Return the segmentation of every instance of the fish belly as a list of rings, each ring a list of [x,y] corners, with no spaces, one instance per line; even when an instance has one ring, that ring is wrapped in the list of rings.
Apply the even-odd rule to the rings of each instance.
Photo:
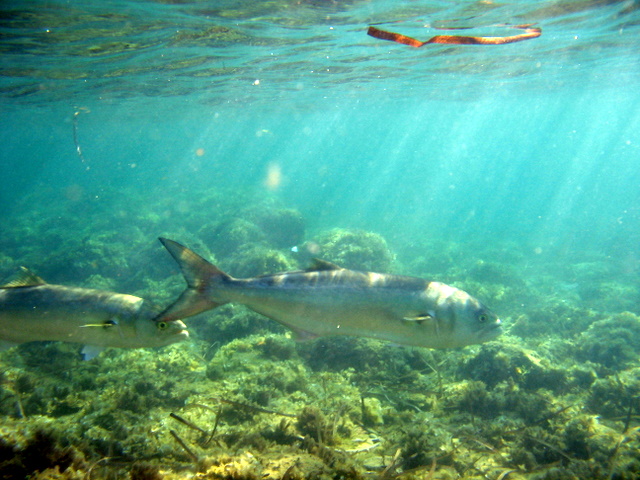
[[[386,296],[378,292],[348,291],[328,288],[310,292],[302,290],[291,290],[284,292],[264,292],[248,291],[227,295],[231,301],[243,304],[252,310],[285,325],[304,338],[309,338],[334,335],[347,335],[369,337],[409,345],[430,346],[425,344],[424,337],[429,335],[428,326],[422,326],[422,332],[414,322],[405,322],[403,312],[412,310],[410,306],[405,306],[408,300],[396,295]]]
[[[59,311],[42,308],[27,310],[13,310],[0,312],[0,338],[16,343],[22,343],[32,341],[61,341],[84,342],[96,336],[87,328],[82,328],[81,325],[103,321],[103,319],[94,318],[90,315],[78,314],[66,311]]]

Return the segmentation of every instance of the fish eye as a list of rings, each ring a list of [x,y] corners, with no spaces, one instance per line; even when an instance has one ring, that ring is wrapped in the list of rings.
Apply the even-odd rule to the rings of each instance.
[[[489,316],[485,313],[483,313],[478,316],[479,323],[485,323],[489,318]]]
[[[158,329],[161,330],[166,330],[168,327],[169,326],[167,322],[158,322],[157,325]]]

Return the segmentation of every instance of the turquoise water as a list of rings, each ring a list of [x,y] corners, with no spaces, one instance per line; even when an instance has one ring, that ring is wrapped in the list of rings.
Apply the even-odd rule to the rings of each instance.
[[[640,4],[636,1],[409,1],[103,1],[69,2],[59,0],[0,3],[0,277],[25,264],[51,282],[127,292],[165,305],[184,288],[176,266],[156,240],[161,235],[184,243],[234,274],[301,268],[312,254],[341,256],[330,247],[332,230],[375,232],[388,243],[384,269],[455,284],[483,300],[504,319],[508,335],[491,344],[449,353],[405,353],[357,342],[296,347],[273,322],[231,309],[188,321],[196,346],[177,345],[157,353],[106,353],[86,367],[65,356],[75,375],[99,380],[55,379],[80,391],[79,398],[55,397],[67,410],[62,414],[24,387],[22,393],[27,415],[81,422],[69,439],[91,462],[116,453],[131,463],[141,458],[174,468],[186,459],[159,419],[143,428],[164,434],[162,446],[99,438],[96,429],[115,430],[111,423],[92,417],[127,380],[112,371],[130,365],[134,374],[159,383],[169,371],[182,393],[150,403],[160,419],[189,402],[212,403],[210,390],[228,392],[235,401],[298,414],[305,404],[317,406],[328,416],[346,411],[325,398],[349,397],[357,406],[364,397],[381,402],[377,428],[385,458],[360,462],[358,471],[381,474],[399,448],[408,453],[419,434],[398,433],[404,426],[436,421],[420,448],[448,452],[455,438],[480,439],[464,445],[470,453],[492,456],[491,468],[458,454],[457,478],[508,478],[500,468],[517,470],[525,478],[637,478],[638,468],[640,255]],[[368,25],[426,40],[447,27],[471,27],[446,34],[505,36],[519,33],[504,26],[529,23],[543,29],[540,38],[504,45],[431,45],[415,48],[367,36]],[[51,376],[37,350],[21,347],[0,356],[7,380],[0,376],[0,411],[19,432],[21,416],[13,413],[11,382],[18,378]],[[294,386],[261,398],[254,389],[275,368],[283,377],[294,372],[311,385],[302,398]],[[271,456],[270,449],[239,441],[233,427],[254,428],[246,418],[228,418],[220,427],[231,456],[246,447]],[[285,230],[275,242],[269,212],[299,213],[305,228]],[[255,435],[282,446],[304,430],[277,437],[268,426]],[[398,471],[432,464],[430,459],[406,453]],[[118,399],[116,411],[134,412],[141,428],[146,409]],[[272,335],[286,344],[260,356],[271,343],[254,335]],[[228,226],[238,219],[254,222],[239,233]],[[241,355],[266,366],[243,370]],[[424,396],[396,399],[404,389]],[[437,383],[427,364],[443,369]],[[567,469],[545,477],[549,465]],[[445,459],[442,479],[455,463]],[[289,478],[286,461],[278,478]],[[480,441],[497,448],[489,454]]]
[[[97,2],[81,6],[58,2],[4,3],[2,27],[2,179],[2,215],[9,215],[24,196],[45,184],[54,190],[81,192],[80,202],[96,201],[108,212],[109,203],[98,198],[106,193],[132,193],[148,204],[172,188],[175,202],[188,202],[201,189],[228,189],[242,195],[274,196],[302,211],[311,229],[331,226],[362,227],[383,233],[399,248],[416,237],[484,242],[511,240],[546,253],[569,248],[637,253],[637,242],[624,240],[638,231],[638,151],[638,17],[635,2],[519,2],[460,6],[447,2],[421,2],[398,6],[395,2],[301,3],[226,2],[212,6],[205,2]],[[366,36],[368,23],[398,21],[380,26],[425,39],[438,32],[424,24],[484,25],[535,22],[544,30],[541,38],[502,46],[462,46],[430,45],[416,49]],[[280,172],[281,182],[270,190],[263,185],[270,167]],[[73,114],[77,111],[77,136],[86,164],[78,157],[73,140]],[[488,34],[505,35],[513,32],[493,28]]]

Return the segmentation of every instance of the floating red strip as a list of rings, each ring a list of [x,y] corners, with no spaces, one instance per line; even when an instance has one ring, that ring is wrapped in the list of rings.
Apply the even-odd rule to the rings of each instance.
[[[476,36],[444,35],[437,35],[423,42],[411,37],[400,34],[379,29],[373,26],[369,26],[367,34],[373,37],[396,42],[414,47],[420,47],[424,45],[433,43],[444,44],[473,45],[498,45],[512,43],[539,37],[542,29],[530,26],[533,24],[525,24],[523,25],[502,25],[500,26],[523,30],[523,33],[517,35],[498,37]],[[449,28],[453,30],[458,28]]]

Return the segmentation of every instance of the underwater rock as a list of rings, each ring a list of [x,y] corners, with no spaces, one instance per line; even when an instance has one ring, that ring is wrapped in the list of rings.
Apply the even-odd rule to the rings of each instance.
[[[175,398],[173,395],[175,384],[168,379],[164,384],[158,385],[153,382],[144,379],[140,379],[129,385],[123,386],[116,399],[116,409],[122,411],[128,411],[141,414],[155,408],[161,407],[168,408],[175,408],[180,406],[184,403],[184,398]]]
[[[598,363],[610,369],[618,371],[622,370],[637,359],[640,354],[640,317],[628,312],[624,312],[607,319],[594,322],[577,340],[578,351],[577,355],[578,359]]]
[[[638,426],[640,388],[638,315],[630,313],[610,314],[638,302],[631,276],[620,279],[594,265],[582,265],[559,281],[555,263],[542,266],[540,275],[527,260],[492,255],[493,248],[430,240],[407,252],[405,273],[463,284],[516,322],[499,342],[457,350],[439,351],[395,347],[379,341],[349,337],[324,338],[307,343],[294,343],[284,327],[233,303],[189,321],[193,341],[161,350],[107,351],[90,362],[79,362],[76,345],[49,343],[23,345],[0,354],[0,478],[91,480],[122,478],[135,480],[247,478],[279,480],[393,478],[540,480],[544,479],[621,480],[636,478],[640,469]],[[297,269],[289,250],[292,238],[304,238],[304,224],[295,212],[275,203],[248,207],[246,197],[221,191],[207,198],[190,192],[188,200],[157,198],[158,205],[143,205],[135,218],[104,209],[87,196],[65,212],[52,203],[46,219],[41,209],[12,218],[0,239],[0,266],[26,262],[48,280],[74,284],[74,276],[84,284],[141,295],[128,287],[144,289],[143,297],[161,301],[177,296],[184,285],[169,257],[163,264],[156,234],[173,231],[197,246],[210,260],[209,246],[230,274],[240,276]],[[320,235],[323,251],[306,253],[359,269],[381,271],[392,267],[394,259],[382,236],[340,228]],[[196,454],[194,460],[169,434],[174,430]],[[175,420],[176,413],[204,430],[200,432]],[[133,199],[120,194],[121,211],[130,209]],[[27,468],[33,458],[41,470]],[[43,432],[44,440],[36,441],[36,431]]]
[[[586,402],[586,405],[590,412],[600,415],[606,419],[615,419],[624,420],[632,412],[636,412],[640,411],[640,368],[634,368],[634,369],[609,376],[595,381],[589,390]]]
[[[524,283],[522,279],[517,273],[514,267],[510,265],[482,260],[478,260],[469,270],[468,274],[471,279],[481,282],[495,283],[512,286],[522,286]]]
[[[235,218],[230,220],[226,220],[219,223],[205,223],[198,231],[197,236],[218,257],[224,261],[227,257],[236,253],[242,247],[251,244],[261,244],[266,240],[266,236],[258,226],[247,220],[239,218]]]
[[[381,355],[385,348],[384,343],[373,340],[351,337],[343,337],[320,338],[306,343],[300,353],[310,367],[317,371],[327,370],[338,371],[350,368],[358,370],[379,368],[385,357]]]
[[[261,351],[266,358],[274,360],[288,360],[297,356],[296,344],[286,337],[282,335],[273,335],[265,337],[264,342],[262,342],[257,345],[257,349]]]
[[[280,249],[288,249],[299,244],[304,240],[305,230],[305,220],[299,211],[291,208],[284,208],[271,202],[266,202],[243,209],[235,216],[228,218],[217,223],[207,223],[201,226],[198,231],[198,237],[211,248],[214,253],[224,261],[228,255],[234,255],[241,247],[255,244]]]
[[[332,262],[344,268],[362,271],[372,271],[382,273],[387,273],[391,271],[395,256],[389,248],[386,241],[381,235],[361,230],[333,229],[318,236],[316,242],[319,246],[318,257]]]
[[[202,472],[196,475],[195,480],[277,480],[281,479],[296,480],[328,480],[332,478],[342,478],[346,480],[358,480],[362,478],[351,464],[350,468],[343,462],[335,461],[331,464],[330,455],[326,455],[327,462],[319,455],[298,451],[289,452],[285,451],[280,453],[254,455],[250,452],[245,452],[234,455],[225,454],[207,457],[199,461],[198,471]],[[339,470],[341,475],[336,475]]]
[[[454,409],[471,414],[472,418],[477,417],[491,419],[503,412],[504,402],[500,402],[494,394],[490,394],[484,382],[480,381],[467,381],[458,383],[454,386],[448,387],[449,402],[456,408]]]
[[[164,477],[160,472],[159,466],[144,462],[136,462],[131,466],[130,474],[131,480],[162,480]]]
[[[604,259],[592,259],[592,261],[585,261],[578,263],[573,263],[568,265],[568,270],[567,275],[575,279],[580,279],[585,285],[590,284],[596,284],[604,278],[609,278],[616,273],[612,264]]]
[[[197,476],[198,480],[259,480],[263,477],[262,466],[258,458],[248,452],[234,457],[227,455],[223,455],[216,458],[207,458],[200,461],[198,468],[201,473]]]
[[[446,447],[451,444],[451,435],[447,428],[443,426],[440,422],[435,421],[430,424],[426,424],[408,425],[400,438],[396,440],[401,451],[403,460],[402,467],[405,471],[420,467],[427,467],[433,465],[434,460],[440,465],[453,465],[453,455],[446,455]]]
[[[11,266],[15,264],[15,261],[10,257],[0,252],[0,272],[4,272],[5,271]],[[4,282],[2,278],[0,278],[0,282]],[[0,248],[2,248],[1,245]]]
[[[63,440],[51,430],[45,429],[35,429],[28,437],[19,440],[6,438],[4,435],[0,436],[0,478],[13,479],[30,478],[38,472],[44,472],[50,469],[55,469],[59,473],[85,467],[84,456],[71,446],[65,445]],[[63,478],[65,477],[52,475],[51,478]],[[72,475],[66,478],[74,478]]]
[[[366,398],[363,395],[362,400],[362,422],[365,427],[372,427],[378,425],[382,425],[384,422],[384,410],[381,401],[377,398],[374,397]]]
[[[270,245],[276,248],[290,248],[301,243],[304,239],[305,231],[305,221],[301,213],[297,210],[289,208],[277,208],[260,206],[246,211],[243,214],[248,220],[260,227]]]
[[[240,247],[231,257],[227,262],[228,270],[233,277],[240,278],[245,278],[274,273],[295,270],[296,268],[296,263],[288,258],[285,254],[280,251],[269,248],[259,244],[250,243]]]
[[[613,478],[626,478],[612,475],[613,471],[625,471],[626,465],[621,469],[616,457],[616,444],[625,438],[619,432],[601,423],[595,415],[577,415],[568,421],[561,432],[563,442],[566,447],[566,451],[574,458],[584,461],[588,461],[591,465],[574,465],[574,475],[581,473],[578,478],[602,478],[607,470],[606,476]]]
[[[519,315],[513,323],[510,333],[525,339],[561,333],[563,338],[567,338],[582,332],[588,328],[590,324],[605,317],[602,313],[587,308],[574,306],[561,297],[543,298],[542,302],[529,308],[526,313]]]
[[[310,437],[321,444],[329,445],[333,445],[335,441],[335,433],[331,422],[327,420],[325,416],[317,407],[307,406],[298,414],[296,426],[302,435]]]
[[[389,372],[393,372],[393,376],[409,382],[423,370],[430,369],[429,364],[424,357],[440,354],[428,350],[407,348],[391,345],[387,342],[366,338],[336,336],[319,338],[310,342],[298,344],[299,355],[304,359],[306,364],[315,371],[335,371],[354,370],[356,377],[365,377],[370,381],[374,379],[388,379]]]
[[[216,348],[235,339],[245,337],[253,334],[282,333],[287,332],[286,328],[275,322],[240,305],[234,304],[227,304],[216,309],[203,318],[194,318],[190,323],[190,330],[193,325],[193,337],[209,344],[207,350],[214,354]]]
[[[506,381],[516,384],[527,390],[536,390],[540,388],[545,388],[557,392],[561,392],[567,388],[568,380],[567,372],[559,368],[553,367],[549,361],[543,358],[538,358],[534,353],[516,345],[496,344],[488,344],[482,346],[478,353],[461,364],[459,368],[460,374],[467,378],[484,382],[490,390],[500,382]]]
[[[431,239],[419,238],[414,238],[409,244],[399,245],[398,257],[402,259],[406,263],[408,268],[418,276],[426,278],[441,276],[451,271],[451,269],[462,262],[469,257],[468,252],[464,252],[459,244]]]
[[[207,377],[212,380],[229,379],[228,384],[235,396],[264,406],[268,404],[271,398],[284,394],[289,394],[305,388],[306,371],[301,365],[294,361],[297,357],[295,351],[291,351],[288,360],[277,358],[286,351],[283,343],[290,340],[277,340],[275,335],[262,336],[258,335],[253,335],[240,339],[236,339],[221,347],[207,365]],[[240,374],[244,377],[244,382],[232,382],[231,378]],[[273,357],[275,350],[278,354]]]
[[[614,281],[603,281],[601,278],[599,281],[587,282],[582,282],[578,287],[579,294],[584,303],[601,311],[615,311],[634,310],[637,306],[637,300],[640,293],[636,285],[621,283],[618,278]]]

